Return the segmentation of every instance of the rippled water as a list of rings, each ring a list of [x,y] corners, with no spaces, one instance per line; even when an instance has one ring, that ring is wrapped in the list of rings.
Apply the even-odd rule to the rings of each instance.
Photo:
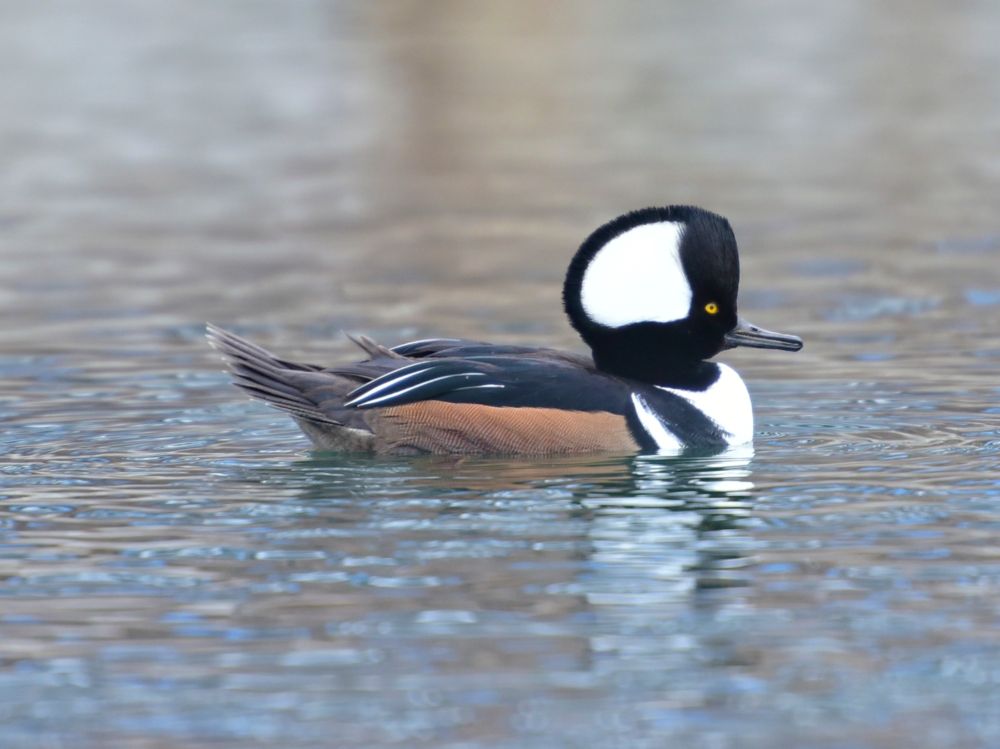
[[[996,376],[1000,347],[1000,74],[1000,6],[984,0],[959,4],[763,3],[725,9],[709,4],[501,3],[170,2],[43,2],[0,5],[0,261],[0,744],[4,749],[152,747],[409,747],[515,749],[562,747],[1000,747],[1000,385]],[[658,202],[697,202],[731,217],[743,248],[742,312],[764,326],[802,334],[808,345],[799,355],[744,351],[725,357],[748,378],[759,418],[755,448],[706,457],[365,460],[313,454],[288,418],[240,397],[201,338],[204,319],[235,327],[290,356],[332,362],[352,354],[342,328],[393,343],[434,333],[575,347],[557,304],[563,266],[582,236],[618,211]]]

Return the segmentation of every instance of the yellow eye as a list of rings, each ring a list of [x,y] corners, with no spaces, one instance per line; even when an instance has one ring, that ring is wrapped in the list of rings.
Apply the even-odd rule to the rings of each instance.
[[[704,306],[704,311],[710,315],[714,315],[718,313],[719,309],[718,305],[714,302],[710,302]]]

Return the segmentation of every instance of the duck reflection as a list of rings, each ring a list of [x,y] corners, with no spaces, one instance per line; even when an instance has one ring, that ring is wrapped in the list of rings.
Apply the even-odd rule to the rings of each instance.
[[[558,591],[559,604],[551,597],[544,602],[546,610],[596,606],[646,606],[680,600],[699,590],[742,585],[752,543],[744,532],[753,494],[751,476],[752,446],[742,446],[708,454],[584,457],[579,456],[526,460],[428,458],[423,460],[377,461],[319,454],[271,473],[268,484],[298,485],[297,498],[303,505],[344,507],[341,520],[365,526],[358,531],[364,546],[377,534],[380,557],[400,546],[428,550],[415,565],[421,575],[454,576],[458,570],[471,590],[481,592],[482,600],[464,603],[476,606],[530,606],[532,597],[522,591]],[[497,584],[498,558],[482,566],[463,557],[486,554],[486,546],[505,559],[505,580]],[[339,543],[353,548],[360,543],[341,536]],[[454,557],[440,551],[453,548]]]
[[[254,468],[254,475],[283,483],[287,480],[304,488],[303,499],[320,499],[347,490],[353,495],[362,484],[376,493],[382,481],[391,486],[397,479],[405,482],[412,494],[433,493],[446,497],[475,493],[487,500],[504,493],[558,488],[571,492],[577,500],[618,497],[626,507],[629,499],[652,494],[665,502],[670,499],[706,503],[746,502],[754,485],[748,481],[753,446],[745,445],[709,452],[688,451],[670,455],[582,456],[560,456],[509,458],[434,456],[419,459],[385,459],[357,458],[321,452],[312,453],[308,458],[277,468]]]
[[[705,661],[725,662],[736,645],[718,634],[717,623],[742,606],[751,550],[751,447],[704,455],[579,457],[526,460],[426,458],[389,461],[318,455],[282,467],[249,469],[241,478],[265,489],[266,502],[283,505],[258,514],[272,527],[254,537],[280,553],[267,574],[272,585],[289,580],[295,591],[245,606],[246,615],[313,631],[318,649],[332,639],[340,647],[381,654],[377,675],[390,691],[400,677],[440,685],[434,678],[446,674],[448,684],[502,680],[510,687],[589,688],[630,674],[699,672]],[[513,709],[498,695],[500,712]]]
[[[753,485],[749,478],[753,449],[747,446],[712,455],[668,458],[657,456],[637,457],[631,465],[629,491],[587,496],[580,501],[592,511],[589,535],[592,546],[586,579],[587,599],[592,605],[647,606],[685,598],[696,589],[738,585],[744,583],[738,571],[746,565],[750,542],[741,532],[741,524],[749,514]]]

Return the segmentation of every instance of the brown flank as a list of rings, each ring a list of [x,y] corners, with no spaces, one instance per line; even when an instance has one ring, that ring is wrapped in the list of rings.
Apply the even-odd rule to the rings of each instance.
[[[639,447],[630,432],[623,416],[606,412],[588,412],[546,408],[498,407],[474,404],[456,404],[439,401],[426,401],[408,405],[374,410],[365,415],[377,438],[377,451],[388,453],[428,452],[432,453],[556,454],[594,452],[635,452]]]

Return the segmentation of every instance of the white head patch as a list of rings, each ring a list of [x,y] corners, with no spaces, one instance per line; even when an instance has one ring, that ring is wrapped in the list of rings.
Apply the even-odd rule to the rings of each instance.
[[[688,314],[692,293],[681,262],[680,246],[686,224],[664,221],[637,226],[615,237],[597,252],[588,265],[582,280],[581,304],[588,317],[596,323],[613,328],[641,322],[668,322],[685,318]]]

